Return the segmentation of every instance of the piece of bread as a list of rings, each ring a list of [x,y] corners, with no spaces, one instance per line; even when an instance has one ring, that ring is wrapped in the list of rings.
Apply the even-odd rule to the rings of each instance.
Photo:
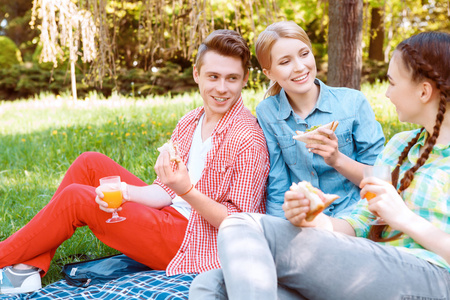
[[[320,189],[313,187],[310,182],[302,181],[297,184],[294,182],[290,188],[291,191],[300,192],[304,194],[306,198],[310,200],[310,210],[306,216],[306,221],[311,221],[321,212],[327,207],[334,201],[340,197],[334,194],[327,194],[323,193]]]
[[[165,143],[165,144],[158,148],[156,149],[162,153],[166,150],[169,154],[170,161],[181,162],[181,159],[179,155],[177,145],[173,144],[171,140]]]
[[[311,136],[317,134],[323,135],[329,137],[329,136],[323,133],[318,131],[319,128],[323,128],[328,129],[335,131],[339,123],[338,121],[334,121],[327,124],[319,126],[318,127],[308,131],[303,132],[301,131],[296,131],[297,135],[292,136],[296,140],[303,142],[307,144],[315,143],[316,144],[323,144],[322,142],[317,140],[311,139]]]

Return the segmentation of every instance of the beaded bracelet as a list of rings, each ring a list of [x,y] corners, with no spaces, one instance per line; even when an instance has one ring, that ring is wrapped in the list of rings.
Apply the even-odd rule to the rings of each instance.
[[[192,183],[191,186],[188,191],[180,195],[177,196],[181,197],[187,195],[194,187],[194,186]]]

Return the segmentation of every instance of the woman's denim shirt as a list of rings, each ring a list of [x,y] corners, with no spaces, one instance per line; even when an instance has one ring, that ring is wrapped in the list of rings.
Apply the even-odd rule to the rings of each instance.
[[[326,164],[320,155],[310,153],[302,142],[293,139],[296,130],[304,131],[313,126],[326,124],[337,119],[339,124],[335,132],[338,139],[339,151],[352,159],[364,164],[373,165],[378,154],[382,151],[385,141],[381,126],[375,119],[374,112],[364,95],[359,91],[347,88],[337,88],[328,86],[316,78],[315,83],[320,86],[320,94],[315,107],[305,119],[298,116],[293,110],[283,89],[279,94],[264,99],[256,108],[257,117],[266,139],[270,157],[270,169],[267,192],[267,214],[284,218],[284,212],[281,207],[284,201],[284,195],[293,182],[304,180],[309,181],[314,186],[319,188],[326,193],[338,194],[340,197],[323,212],[332,216],[357,202],[360,198],[360,189],[332,167]]]

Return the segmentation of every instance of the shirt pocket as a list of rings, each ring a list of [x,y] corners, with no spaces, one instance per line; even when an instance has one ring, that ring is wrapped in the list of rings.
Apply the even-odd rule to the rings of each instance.
[[[352,134],[350,130],[346,130],[346,131],[338,133],[336,133],[336,136],[338,140],[338,145],[339,151],[349,157],[353,157],[352,156],[354,150],[353,143],[353,138]]]
[[[276,138],[280,147],[280,150],[283,158],[286,164],[291,165],[295,165],[297,162],[297,157],[298,155],[296,147],[296,140],[293,139],[292,135],[281,135],[277,136],[276,134]]]
[[[233,170],[233,166],[232,162],[227,160],[213,159],[210,164],[208,169],[208,176],[206,184],[208,185],[207,194],[212,198],[219,202],[226,195],[231,184]]]

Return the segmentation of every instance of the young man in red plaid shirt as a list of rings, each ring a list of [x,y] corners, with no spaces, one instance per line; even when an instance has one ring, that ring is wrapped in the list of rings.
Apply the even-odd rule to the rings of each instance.
[[[199,48],[193,74],[203,100],[203,106],[191,111],[180,120],[173,133],[171,140],[178,148],[179,161],[171,161],[168,151],[163,151],[156,162],[155,169],[158,176],[152,185],[148,185],[106,156],[99,153],[88,152],[79,156],[71,166],[51,200],[27,225],[0,244],[0,267],[5,268],[1,271],[8,292],[27,292],[40,288],[40,278],[49,270],[50,262],[58,246],[72,235],[77,227],[88,225],[93,232],[101,241],[134,259],[154,269],[166,270],[168,275],[183,273],[199,273],[220,267],[216,242],[218,227],[228,215],[241,212],[265,213],[265,185],[269,170],[269,160],[263,133],[254,117],[243,105],[241,90],[247,84],[250,52],[245,41],[238,33],[228,30],[218,30],[209,35]],[[112,175],[119,175],[124,183],[124,200],[120,215],[126,217],[125,221],[113,224],[105,223],[114,209],[108,208],[98,187],[100,178]]]

